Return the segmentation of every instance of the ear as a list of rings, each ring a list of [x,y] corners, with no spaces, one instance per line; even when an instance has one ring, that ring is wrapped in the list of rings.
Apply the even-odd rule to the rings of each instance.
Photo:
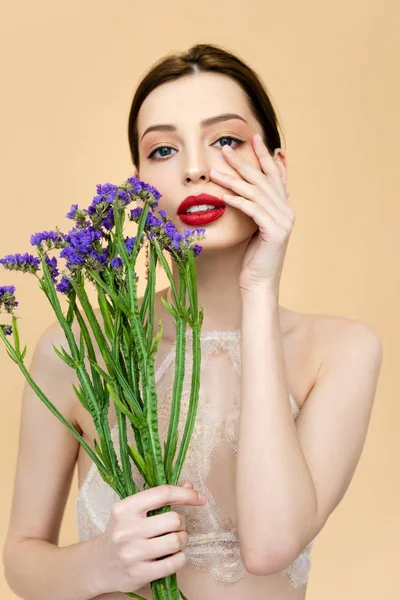
[[[281,179],[284,186],[288,185],[287,184],[288,177],[288,173],[286,157],[282,150],[279,148],[275,150],[273,158],[273,159],[278,168],[280,172]]]

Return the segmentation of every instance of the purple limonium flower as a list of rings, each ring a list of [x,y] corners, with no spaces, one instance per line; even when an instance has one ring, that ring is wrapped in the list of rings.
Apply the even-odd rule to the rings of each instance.
[[[8,270],[16,270],[24,272],[28,272],[34,274],[37,272],[40,267],[41,262],[39,258],[27,253],[22,254],[18,253],[14,255],[7,255],[0,259],[0,263]]]
[[[76,221],[76,227],[81,228],[85,227],[87,224],[91,224],[86,221],[87,214],[87,210],[85,209],[80,209],[78,208],[78,204],[73,204],[70,209],[70,211],[66,214],[66,218],[71,219]]]
[[[0,313],[4,307],[6,313],[13,314],[14,308],[18,306],[18,303],[15,298],[15,286],[11,285],[12,286],[0,286]],[[4,324],[0,324],[0,327],[5,335],[12,335],[12,326]]]
[[[129,219],[135,222],[138,222],[142,213],[143,209],[142,207],[138,207],[130,211],[130,214]]]
[[[162,220],[158,219],[150,210],[146,217],[144,229],[147,230],[151,228],[159,228],[162,224]],[[130,211],[129,220],[133,221],[138,223],[143,210],[143,207],[138,207]]]
[[[136,240],[136,236],[132,237],[127,236],[124,241],[124,244],[128,254],[131,254],[133,250],[134,245]]]
[[[184,230],[184,235],[180,234],[173,223],[167,220],[159,229],[157,236],[160,247],[164,248],[174,256],[177,260],[181,261],[187,258],[188,249],[191,248],[194,252],[196,256],[200,254],[202,247],[195,244],[193,248],[193,242],[204,237],[205,229],[203,228],[198,228],[194,230]]]
[[[114,214],[112,210],[110,210],[107,215],[103,220],[102,222],[102,226],[108,231],[110,231],[114,225]]]
[[[42,242],[46,243],[48,250],[53,249],[58,249],[62,248],[66,245],[65,234],[64,234],[57,230],[58,231],[45,231],[34,234],[30,237],[30,241],[31,245],[38,247],[40,251],[44,251],[43,250]]]
[[[95,249],[94,245],[102,236],[102,232],[97,230],[91,225],[83,229],[73,228],[66,236],[66,238],[68,245],[63,248],[60,253],[60,258],[65,258],[67,262],[66,267],[72,271],[83,266],[88,255]]]
[[[195,244],[192,249],[193,249],[195,256],[197,256],[201,253],[202,249],[202,246]]]
[[[120,187],[125,190],[126,190],[132,199],[140,198],[142,200],[150,204],[151,209],[153,212],[158,205],[158,201],[162,194],[154,187],[147,183],[142,181],[136,177],[129,177]]]
[[[75,215],[77,210],[78,210],[78,204],[73,204],[70,209],[70,211],[66,214],[66,218],[71,219],[75,219]]]
[[[169,242],[166,244],[176,250],[178,250],[180,246],[181,241],[183,240],[183,236],[179,233],[174,225],[171,221],[167,221],[167,222],[163,224],[163,231]]]
[[[100,253],[95,250],[93,250],[89,253],[87,263],[89,263],[91,258],[92,259],[96,262],[95,263],[99,262],[103,265],[107,264],[107,248],[102,248],[102,252]]]
[[[85,256],[81,255],[71,247],[69,246],[62,250],[60,254],[60,258],[66,258],[66,266],[70,271],[76,270],[83,266],[85,262]]]
[[[15,298],[15,286],[11,285],[12,286],[0,286],[0,313],[3,306],[7,313],[13,313],[14,308],[19,304]]]
[[[191,246],[194,241],[204,238],[205,233],[207,229],[199,227],[193,230],[184,230],[185,239],[186,243]],[[194,246],[192,246],[195,256],[197,256],[202,252],[202,247],[194,243]]]
[[[57,291],[61,293],[68,293],[73,290],[70,281],[67,277],[63,275],[60,281],[56,286]]]
[[[57,268],[57,259],[58,258],[54,257],[50,259],[46,253],[45,258],[45,260],[49,268],[50,273],[53,283],[55,284],[59,275],[59,272]]]
[[[122,259],[118,256],[111,260],[110,265],[112,269],[116,269],[122,267],[123,265]]]
[[[99,229],[103,226],[107,229],[111,229],[113,225],[113,203],[116,196],[120,196],[117,186],[108,183],[102,185],[98,183],[97,188],[98,194],[93,199],[87,210],[89,216],[92,224],[95,229]],[[126,197],[126,192],[121,190],[122,195]],[[123,200],[122,204],[124,207],[125,203]]]

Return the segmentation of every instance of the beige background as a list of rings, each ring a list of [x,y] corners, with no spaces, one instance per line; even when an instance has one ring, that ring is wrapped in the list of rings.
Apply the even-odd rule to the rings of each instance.
[[[29,236],[35,232],[72,223],[63,218],[73,202],[87,207],[95,193],[95,183],[120,183],[132,174],[126,131],[128,112],[135,87],[150,64],[171,49],[182,50],[197,42],[218,43],[239,54],[259,72],[271,93],[284,127],[289,168],[290,201],[298,215],[288,250],[281,287],[281,304],[293,310],[340,315],[367,322],[383,340],[384,360],[367,441],[356,474],[345,497],[314,544],[307,600],[398,599],[398,568],[400,529],[399,439],[399,376],[398,359],[400,274],[398,269],[400,208],[398,188],[399,92],[398,70],[400,6],[395,0],[337,0],[333,3],[310,0],[286,2],[170,2],[141,2],[93,0],[46,0],[2,2],[0,35],[1,84],[1,221],[0,254],[30,251]],[[16,457],[23,376],[0,347],[1,400],[0,439],[1,473],[0,542],[7,532]],[[30,357],[40,333],[55,318],[34,278],[0,269],[0,285],[15,283],[18,289],[20,328]],[[60,545],[77,542],[74,506],[78,483],[75,476],[62,527]],[[7,600],[15,597],[0,575],[0,598]],[[163,272],[157,288],[166,287]]]

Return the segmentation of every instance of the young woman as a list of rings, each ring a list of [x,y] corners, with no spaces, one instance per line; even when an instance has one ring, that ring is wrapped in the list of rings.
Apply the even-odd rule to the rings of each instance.
[[[201,386],[196,426],[179,485],[154,487],[122,500],[102,481],[95,465],[63,425],[26,389],[24,393],[19,456],[10,528],[4,553],[7,580],[16,593],[26,599],[81,600],[92,598],[123,600],[125,590],[151,599],[150,581],[177,571],[180,588],[189,600],[305,600],[312,542],[346,492],[360,458],[366,436],[382,359],[382,345],[377,335],[364,323],[332,316],[300,314],[279,305],[279,286],[286,250],[294,223],[294,213],[287,200],[287,160],[282,150],[276,115],[264,86],[253,70],[237,57],[217,46],[198,44],[186,52],[162,58],[145,76],[134,96],[129,119],[129,140],[136,176],[153,185],[162,193],[158,209],[165,209],[179,231],[199,226],[207,229],[200,256],[196,257],[199,303],[203,308]],[[54,354],[51,343],[62,343],[62,336],[56,324],[42,334],[30,370],[46,392],[92,446],[96,433],[90,416],[74,398],[70,371]],[[175,325],[160,299],[171,300],[169,287],[156,294],[155,314],[163,318],[164,334],[156,359],[160,430],[166,435],[173,378]],[[76,461],[80,486],[77,508],[80,543],[58,548],[59,529]],[[180,428],[181,436],[190,388],[190,329]],[[147,511],[168,504],[174,505],[171,513],[146,518]],[[118,449],[116,416],[110,409],[114,441]],[[186,213],[193,203],[199,206],[193,215]],[[135,470],[135,480],[141,483],[140,474]]]

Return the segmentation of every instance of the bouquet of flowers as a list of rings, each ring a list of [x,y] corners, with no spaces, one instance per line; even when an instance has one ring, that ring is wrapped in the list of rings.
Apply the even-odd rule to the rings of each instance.
[[[135,464],[148,488],[166,484],[177,485],[194,428],[199,395],[201,350],[200,339],[203,311],[198,308],[195,258],[203,249],[195,243],[204,236],[205,229],[185,230],[182,236],[167,218],[166,211],[159,210],[160,219],[154,214],[161,194],[152,186],[132,176],[119,186],[108,183],[97,185],[97,194],[87,209],[81,209],[74,203],[66,217],[75,221],[75,226],[65,235],[59,229],[33,234],[30,240],[37,252],[37,257],[28,253],[4,256],[0,261],[4,268],[33,274],[38,280],[65,334],[67,347],[53,348],[59,358],[76,371],[79,387],[73,386],[77,398],[92,417],[98,436],[94,441],[95,453],[51,402],[32,378],[24,362],[27,348],[21,349],[18,320],[13,311],[18,306],[13,285],[0,286],[0,312],[11,314],[11,324],[0,324],[0,335],[9,357],[15,362],[36,394],[80,443],[96,465],[102,478],[122,499],[140,491],[132,476],[131,461]],[[170,280],[174,302],[170,304],[161,299],[176,323],[176,349],[174,383],[168,434],[162,451],[158,430],[157,401],[154,373],[154,360],[162,335],[162,322],[159,318],[158,331],[154,339],[154,299],[158,259]],[[180,447],[177,448],[180,405],[185,368],[186,325],[192,329],[193,359],[189,409]],[[140,310],[138,304],[135,264],[146,237],[149,244],[149,273]],[[175,574],[150,583],[153,597],[159,600],[179,600],[182,596]],[[121,466],[118,461],[111,437],[107,416],[111,399],[114,404],[118,422]],[[97,318],[85,288],[87,282],[95,286],[101,317]],[[179,290],[175,283],[163,250],[170,253],[179,273]],[[137,235],[133,237],[124,236],[124,225],[127,215],[129,220],[137,223]],[[67,260],[60,278],[57,257],[48,254],[55,250],[59,251],[59,258]],[[136,448],[127,443],[127,424],[134,430]],[[105,370],[97,364],[93,338],[105,363]],[[66,296],[68,309],[63,312],[58,293]],[[154,515],[170,511],[170,506],[150,511]],[[129,210],[131,203],[143,201],[143,206]],[[76,318],[79,333],[78,337],[72,327]],[[143,600],[138,594],[126,593],[130,597]]]

